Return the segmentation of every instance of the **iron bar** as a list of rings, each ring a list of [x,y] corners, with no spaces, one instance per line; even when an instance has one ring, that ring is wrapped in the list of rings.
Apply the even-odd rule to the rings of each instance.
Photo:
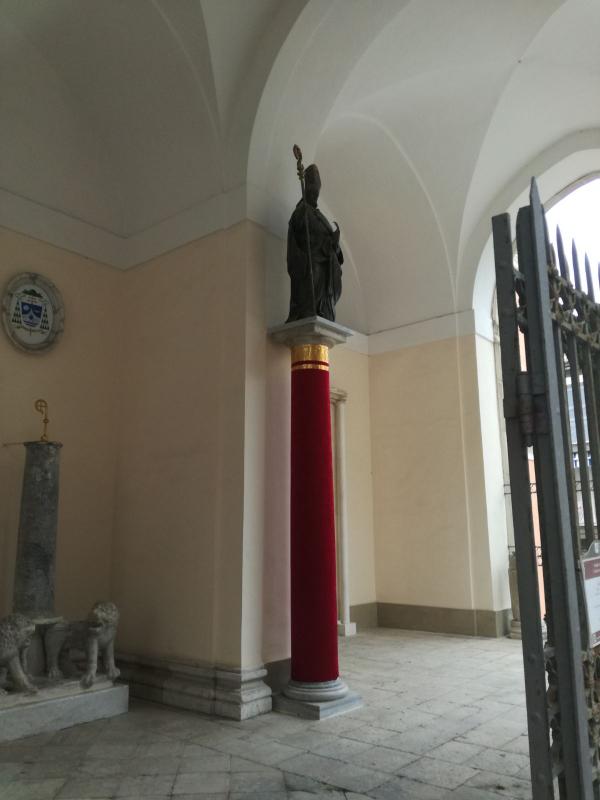
[[[533,396],[545,423],[535,431],[534,452],[540,511],[540,521],[544,531],[552,589],[551,604],[555,650],[550,667],[555,664],[558,694],[560,742],[562,753],[564,785],[569,800],[593,800],[592,775],[588,738],[588,712],[584,684],[581,654],[582,638],[575,558],[570,532],[569,491],[564,455],[565,449],[560,406],[553,322],[549,301],[550,293],[543,214],[535,181],[531,181],[530,206],[520,209],[517,220],[517,236],[520,270],[525,276],[528,327],[526,339],[527,357],[531,375]]]
[[[529,467],[526,443],[522,436],[518,382],[522,374],[517,320],[516,291],[512,264],[513,260],[509,216],[505,214],[495,217],[492,222],[496,265],[498,308],[504,393],[504,413],[506,422],[515,546],[517,557],[517,578],[521,615],[522,644],[524,664],[533,800],[549,800],[554,797],[549,725],[546,704],[546,684],[537,570],[537,555],[535,545],[531,501]]]
[[[594,538],[594,522],[592,512],[592,505],[587,457],[587,448],[583,407],[581,398],[580,373],[577,343],[573,337],[569,337],[567,348],[567,355],[570,367],[571,390],[576,429],[577,449],[579,457],[579,465],[586,545],[590,545]]]

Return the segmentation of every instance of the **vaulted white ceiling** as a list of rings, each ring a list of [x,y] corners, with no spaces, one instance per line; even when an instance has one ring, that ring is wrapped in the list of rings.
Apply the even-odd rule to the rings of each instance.
[[[303,147],[306,163],[318,161],[323,180],[322,206],[341,225],[346,261],[339,320],[365,332],[376,332],[472,308],[477,270],[489,236],[489,217],[514,202],[535,172],[546,193],[600,165],[600,4],[595,0],[223,0],[0,0],[0,153],[0,223],[126,267],[249,215],[282,238],[299,191],[290,147],[296,141]],[[282,287],[274,293],[273,317],[283,316],[287,281],[282,249],[273,248],[272,280]]]

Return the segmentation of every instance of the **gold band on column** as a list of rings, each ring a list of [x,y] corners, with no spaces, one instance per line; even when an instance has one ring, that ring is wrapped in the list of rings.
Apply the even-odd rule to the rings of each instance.
[[[292,348],[292,371],[311,369],[329,371],[328,352],[328,348],[326,345],[314,344],[306,344],[302,345],[297,345]]]

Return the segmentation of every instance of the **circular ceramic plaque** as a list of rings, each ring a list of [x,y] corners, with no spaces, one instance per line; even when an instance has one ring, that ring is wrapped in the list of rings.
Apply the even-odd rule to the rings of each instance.
[[[13,278],[6,287],[2,299],[2,314],[4,327],[11,341],[19,348],[31,352],[45,351],[53,345],[64,327],[64,308],[60,292],[49,280],[36,273],[21,273]]]

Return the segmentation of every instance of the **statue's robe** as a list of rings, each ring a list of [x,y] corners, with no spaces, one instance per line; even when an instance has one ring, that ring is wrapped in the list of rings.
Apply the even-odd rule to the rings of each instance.
[[[317,315],[335,322],[335,305],[341,294],[341,283],[343,256],[336,233],[326,218],[318,209],[301,200],[291,216],[288,227],[287,266],[291,281],[290,311],[287,322]],[[310,279],[310,266],[308,258],[306,227],[307,219],[309,234],[316,310],[313,306]]]

